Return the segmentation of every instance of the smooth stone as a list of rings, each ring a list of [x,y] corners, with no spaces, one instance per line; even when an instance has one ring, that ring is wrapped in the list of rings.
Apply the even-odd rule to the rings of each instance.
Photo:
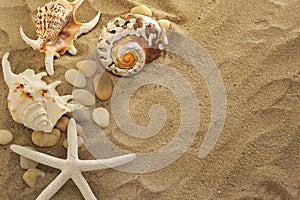
[[[65,133],[67,132],[67,130],[68,124],[70,119],[68,117],[64,116],[62,116],[57,122],[55,126],[56,126],[56,128]]]
[[[6,130],[0,130],[0,144],[2,145],[6,145],[10,143],[10,141],[11,143],[13,139],[13,135],[10,131]]]
[[[97,67],[97,63],[95,61],[89,60],[82,60],[84,61],[77,62],[76,66],[78,70],[79,70],[88,78],[94,75],[96,71]]]
[[[78,124],[76,124],[77,135],[80,136],[84,135],[82,126],[81,126]]]
[[[35,161],[29,159],[23,156],[20,156],[20,165],[22,169],[36,168],[37,167],[39,163]],[[35,148],[27,146],[24,146],[27,148],[32,150],[37,151]]]
[[[23,179],[28,186],[32,188],[36,185],[38,181],[41,177],[45,177],[45,173],[42,171],[38,169],[32,168],[28,169],[23,175]]]
[[[147,16],[152,17],[152,10],[148,7],[144,5],[139,5],[141,6],[137,6],[131,9],[130,13],[138,14],[142,14]]]
[[[109,124],[109,113],[107,109],[100,107],[101,108],[97,108],[93,111],[92,116],[93,119],[96,124],[103,128],[106,128]]]
[[[85,122],[90,120],[91,118],[91,116],[90,111],[86,110],[77,110],[73,111],[73,118],[78,122]]]
[[[101,100],[104,101],[108,100],[111,96],[113,91],[113,83],[111,79],[108,74],[104,73],[103,73],[101,77],[101,74],[97,74],[94,76],[93,83],[96,96]]]
[[[170,21],[165,19],[162,19],[158,21],[158,22],[162,28],[167,29],[169,29],[171,25],[171,22]]]
[[[77,89],[73,90],[72,94],[75,101],[77,101],[81,104],[86,106],[90,106],[95,105],[96,101],[95,100],[95,96],[91,94],[92,93],[87,90],[83,89]]]
[[[68,69],[70,70],[66,71],[65,75],[65,79],[72,85],[79,88],[84,88],[86,85],[86,80],[85,76],[81,71],[74,69]]]
[[[31,138],[33,143],[37,146],[42,147],[50,147],[54,146],[59,142],[61,135],[61,131],[58,129],[53,129],[51,133],[47,133],[40,131],[33,131]]]
[[[84,146],[84,139],[81,137],[79,136],[77,137],[78,141],[77,139],[78,143],[78,149]],[[68,147],[68,143],[67,139],[64,139],[63,144],[63,146],[66,150]]]

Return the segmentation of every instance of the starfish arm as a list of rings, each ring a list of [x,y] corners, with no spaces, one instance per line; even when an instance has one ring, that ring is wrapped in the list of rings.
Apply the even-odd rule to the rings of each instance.
[[[81,172],[76,172],[72,174],[71,177],[74,182],[79,189],[81,193],[84,197],[87,200],[97,200],[97,199],[94,195],[89,185],[86,180],[83,176]]]
[[[66,183],[69,178],[70,180],[70,174],[67,172],[62,171],[51,183],[47,186],[37,198],[36,200],[49,200],[62,186]]]
[[[127,154],[125,155],[124,155],[108,159],[89,160],[79,160],[78,162],[78,166],[81,171],[91,171],[104,169],[116,167],[127,163],[135,159],[136,158],[136,154]]]
[[[65,160],[53,157],[46,154],[31,150],[31,149],[17,145],[11,145],[10,147],[12,151],[31,160],[35,161],[44,165],[52,167],[58,169],[62,169],[65,165]]]
[[[74,119],[73,118],[69,120],[68,128],[67,132],[68,146],[67,159],[72,158],[70,159],[77,160],[78,158],[78,142],[76,128],[76,123]]]

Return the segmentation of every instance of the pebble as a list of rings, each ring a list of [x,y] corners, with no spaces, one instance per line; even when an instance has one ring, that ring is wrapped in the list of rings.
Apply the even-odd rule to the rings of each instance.
[[[83,134],[83,130],[82,126],[81,126],[78,124],[76,124],[77,135],[80,136],[84,135]]]
[[[148,7],[144,5],[139,5],[141,6],[137,6],[131,9],[130,13],[141,14],[146,15],[151,17],[152,15],[152,10]]]
[[[113,91],[113,83],[111,79],[108,74],[104,73],[102,75],[100,74],[96,74],[93,80],[94,89],[97,97],[101,100],[104,101],[108,100],[111,96]]]
[[[56,126],[56,128],[65,133],[67,132],[67,130],[68,124],[70,119],[68,117],[64,116],[62,116],[57,122],[55,126]]]
[[[97,63],[95,61],[89,60],[82,60],[84,61],[77,62],[76,66],[78,70],[79,70],[88,78],[94,75],[96,71],[97,67]]]
[[[77,110],[73,111],[73,118],[78,122],[83,122],[88,121],[92,118],[91,117],[90,111],[86,110]]]
[[[41,177],[45,177],[45,173],[43,171],[33,168],[31,168],[27,170],[23,175],[23,179],[28,186],[32,188],[36,185],[38,181]]]
[[[20,156],[20,165],[22,169],[36,168],[37,167],[39,163],[35,161],[29,159],[23,156]],[[37,151],[35,148],[27,146],[24,146],[27,148],[32,150]]]
[[[93,119],[96,124],[103,128],[107,127],[109,124],[109,111],[108,113],[107,109],[100,107],[101,108],[97,108],[93,111],[92,116]]]
[[[79,88],[84,88],[86,85],[86,80],[85,76],[81,71],[74,69],[68,69],[70,70],[66,71],[65,75],[65,79],[72,85]]]
[[[80,148],[84,146],[84,139],[81,137],[79,136],[77,137],[78,141],[78,148]],[[68,147],[68,143],[67,139],[64,139],[63,143],[63,147],[67,149]]]
[[[61,131],[58,129],[53,129],[51,133],[47,133],[40,131],[33,131],[32,134],[31,138],[33,143],[37,146],[42,147],[50,147],[54,146],[59,142],[61,135]]]
[[[169,29],[171,25],[171,22],[169,20],[163,19],[161,20],[158,21],[158,22],[162,28],[167,29]]]
[[[95,99],[94,95],[90,94],[92,93],[87,90],[83,89],[77,89],[73,90],[72,94],[75,101],[77,101],[81,104],[86,106],[90,106],[95,105],[96,102]]]
[[[0,144],[2,145],[6,145],[10,143],[11,141],[12,143],[13,137],[13,136],[11,132],[7,130],[0,130]]]

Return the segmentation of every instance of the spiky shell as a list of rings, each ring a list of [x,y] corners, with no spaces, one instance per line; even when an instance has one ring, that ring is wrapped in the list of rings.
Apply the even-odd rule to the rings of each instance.
[[[2,61],[3,73],[5,82],[9,88],[8,101],[8,107],[13,118],[16,122],[24,124],[27,127],[37,131],[51,132],[60,117],[67,112],[71,112],[76,109],[82,109],[83,107],[79,105],[69,104],[66,102],[72,98],[72,95],[64,96],[59,96],[59,95],[55,88],[55,87],[62,82],[58,81],[48,85],[40,79],[48,74],[45,73],[35,74],[34,70],[28,69],[18,75],[13,73],[11,70],[10,64],[8,60],[8,53],[4,55]]]
[[[109,22],[103,29],[98,42],[97,49],[98,57],[101,64],[109,71],[118,76],[127,76],[132,75],[140,71],[144,66],[144,65],[153,61],[165,54],[167,47],[168,41],[165,30],[161,27],[157,21],[150,17],[140,14],[134,14],[130,13],[115,18]]]
[[[53,65],[54,57],[59,57],[67,51],[72,55],[77,55],[77,50],[74,45],[74,41],[83,33],[87,33],[96,26],[100,17],[101,13],[99,11],[94,19],[89,22],[85,23],[78,23],[75,17],[75,13],[84,0],[76,0],[72,2],[68,2],[67,0],[56,0],[55,2],[51,2],[44,5],[45,6],[37,8],[37,15],[35,19],[36,28],[37,40],[33,40],[26,36],[24,32],[22,27],[20,27],[20,34],[23,40],[29,45],[33,48],[42,52],[45,52],[45,64],[46,70],[49,75],[54,75],[54,69]]]
[[[64,6],[58,3],[54,2],[51,2],[46,4],[42,7],[38,7],[37,10],[37,14],[35,20],[36,32],[39,39],[40,39],[45,43],[53,40],[56,39],[66,23],[71,16],[71,10],[68,9]]]

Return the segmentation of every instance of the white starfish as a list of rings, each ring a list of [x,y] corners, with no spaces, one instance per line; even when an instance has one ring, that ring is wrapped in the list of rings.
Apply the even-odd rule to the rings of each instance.
[[[81,172],[99,170],[119,166],[129,162],[136,158],[136,154],[129,154],[121,156],[108,159],[88,160],[80,160],[78,157],[78,144],[76,130],[76,123],[74,119],[70,119],[68,126],[67,137],[68,141],[67,158],[66,160],[50,156],[46,154],[40,153],[18,145],[10,145],[11,150],[18,154],[35,161],[48,166],[61,170],[61,172],[42,192],[37,198],[37,200],[47,200],[51,198],[67,181],[67,180],[72,179],[79,189],[85,199],[90,200],[97,200],[87,182],[83,176]]]

